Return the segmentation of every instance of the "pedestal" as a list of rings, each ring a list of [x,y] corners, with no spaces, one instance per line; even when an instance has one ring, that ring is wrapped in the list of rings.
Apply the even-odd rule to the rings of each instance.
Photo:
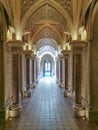
[[[85,117],[86,113],[86,111],[84,107],[80,104],[76,104],[72,107],[74,108],[74,113],[76,117]]]
[[[20,116],[21,108],[22,108],[20,104],[13,104],[9,109],[9,113],[10,117],[15,117],[13,118],[18,117]]]
[[[65,97],[67,97],[68,98],[72,96],[72,92],[67,89],[66,91],[65,89],[64,96]]]
[[[25,92],[24,90],[24,98],[27,98],[31,97],[31,94],[30,90],[26,90]]]

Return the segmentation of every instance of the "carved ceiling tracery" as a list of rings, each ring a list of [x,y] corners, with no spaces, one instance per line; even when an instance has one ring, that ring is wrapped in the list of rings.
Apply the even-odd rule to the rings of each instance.
[[[27,25],[25,29],[25,30],[32,29],[30,28],[34,26],[34,24],[39,24],[41,22],[45,22],[46,23],[50,21],[55,21],[53,22],[58,24],[58,27],[59,25],[63,32],[65,30],[67,25],[65,24],[67,24],[65,19],[64,18],[58,11],[49,5],[47,4],[45,4],[45,5],[39,8],[30,18],[27,23]]]
[[[67,11],[70,15],[72,18],[72,0],[55,0],[56,2],[60,4],[63,8],[67,10]]]
[[[27,22],[27,27],[26,25],[25,31],[29,31],[28,30],[31,32],[32,36],[33,38],[33,36],[38,29],[42,26],[48,23],[49,24],[55,28],[59,34],[61,38],[62,37],[63,39],[64,31],[66,30],[67,26],[66,20],[64,18],[57,10],[48,4],[46,4],[41,7],[33,14],[32,15],[28,21]],[[45,26],[47,27],[43,30],[41,30],[41,32],[37,35],[36,39],[32,39],[35,40],[32,42],[36,43],[39,39],[44,37],[47,38],[45,37],[49,38],[53,38],[59,43],[61,42],[59,38],[53,31],[48,28],[48,26]]]
[[[38,43],[36,42],[38,41],[42,38],[50,38],[55,40],[59,42],[60,44],[60,41],[55,33],[50,30],[51,29],[46,28],[46,29],[40,32],[34,40],[34,43]]]
[[[80,0],[82,1],[74,0],[14,0],[16,1],[10,0],[0,0],[2,3],[5,9],[8,14],[9,20],[11,22],[10,25],[15,29],[16,39],[22,39],[23,34],[26,34],[26,32],[31,32],[32,38],[35,42],[44,37],[51,38],[52,38],[59,43],[59,41],[64,41],[64,32],[67,32],[71,34],[71,36],[77,35],[78,36],[79,27],[83,26],[83,22],[85,18],[86,13],[89,6],[93,0]],[[46,25],[45,28],[40,29],[45,25]]]

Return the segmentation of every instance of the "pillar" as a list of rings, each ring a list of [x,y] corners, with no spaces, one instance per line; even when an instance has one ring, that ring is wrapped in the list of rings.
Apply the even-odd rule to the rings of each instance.
[[[30,84],[30,59],[32,51],[28,50],[27,50],[25,51],[24,51],[26,62],[26,91],[24,93],[24,97],[31,97]]]
[[[56,83],[59,84],[59,59],[60,58],[56,57]]]
[[[13,96],[12,94],[13,98],[12,96],[13,102],[11,106],[10,105],[10,109],[9,111],[10,117],[19,117],[20,115],[20,110],[21,108],[19,95],[20,91],[20,79],[19,81],[20,75],[20,58],[22,51],[22,47],[23,43],[20,41],[12,41],[7,44],[11,47],[12,59],[12,92]]]
[[[38,57],[36,57],[35,62],[35,85],[39,84],[38,83]]]
[[[65,71],[64,69],[65,73],[65,88],[64,97],[71,97],[71,92],[69,86],[69,78],[68,80],[69,75],[68,77],[69,71],[69,57],[70,51],[63,50],[62,52],[64,56],[64,61]]]
[[[60,81],[59,87],[62,88],[64,87],[63,78],[63,74],[64,76],[63,72],[64,74],[63,67],[63,58],[64,58],[62,54],[60,54],[59,57],[59,83]]]
[[[19,64],[20,62],[19,70],[20,68],[19,73],[20,71],[19,77],[20,75],[19,79],[20,85],[20,98],[24,99],[23,98],[23,86],[22,81],[23,83],[22,79],[23,81],[23,76],[22,78],[23,74],[22,63],[22,55],[20,55],[20,59]]]
[[[85,109],[83,105],[82,104],[81,92],[82,86],[81,87],[82,75],[82,56],[83,48],[85,47],[86,43],[82,41],[73,41],[71,42],[72,48],[72,49],[74,57],[74,85],[75,95],[75,99],[74,103],[75,101],[74,108],[75,112],[75,116],[79,116],[80,117],[85,116]]]
[[[36,55],[32,54],[31,56],[32,64],[32,88],[35,88],[36,84],[35,86],[35,71],[36,73],[35,68],[35,59]]]

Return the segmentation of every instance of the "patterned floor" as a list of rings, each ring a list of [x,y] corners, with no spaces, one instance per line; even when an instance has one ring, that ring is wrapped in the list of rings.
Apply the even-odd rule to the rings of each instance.
[[[5,123],[1,124],[0,129],[1,130],[98,130],[98,125],[89,123],[88,122],[86,119],[82,120],[84,119],[75,118],[74,115],[72,107],[72,100],[71,98],[69,99],[64,98],[63,93],[64,90],[59,88],[55,83],[55,80],[51,77],[47,77],[41,79],[38,86],[34,89],[32,91],[32,97],[27,99],[24,99],[22,103],[23,108],[22,109],[21,113],[21,117],[17,119],[11,119],[11,118]]]

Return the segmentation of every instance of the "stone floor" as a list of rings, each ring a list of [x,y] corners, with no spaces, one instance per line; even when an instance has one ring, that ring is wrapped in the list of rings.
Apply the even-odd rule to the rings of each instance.
[[[69,99],[64,98],[63,93],[64,90],[59,88],[55,83],[56,82],[52,79],[54,78],[42,78],[39,83],[39,84],[36,88],[32,90],[32,97],[27,99],[24,99],[22,103],[23,108],[22,106],[21,114],[20,118],[12,119],[11,118],[6,122],[2,124],[0,124],[0,130],[98,130],[98,124],[89,123],[86,119],[81,119],[74,117],[74,115],[72,107],[72,100],[71,98]]]

